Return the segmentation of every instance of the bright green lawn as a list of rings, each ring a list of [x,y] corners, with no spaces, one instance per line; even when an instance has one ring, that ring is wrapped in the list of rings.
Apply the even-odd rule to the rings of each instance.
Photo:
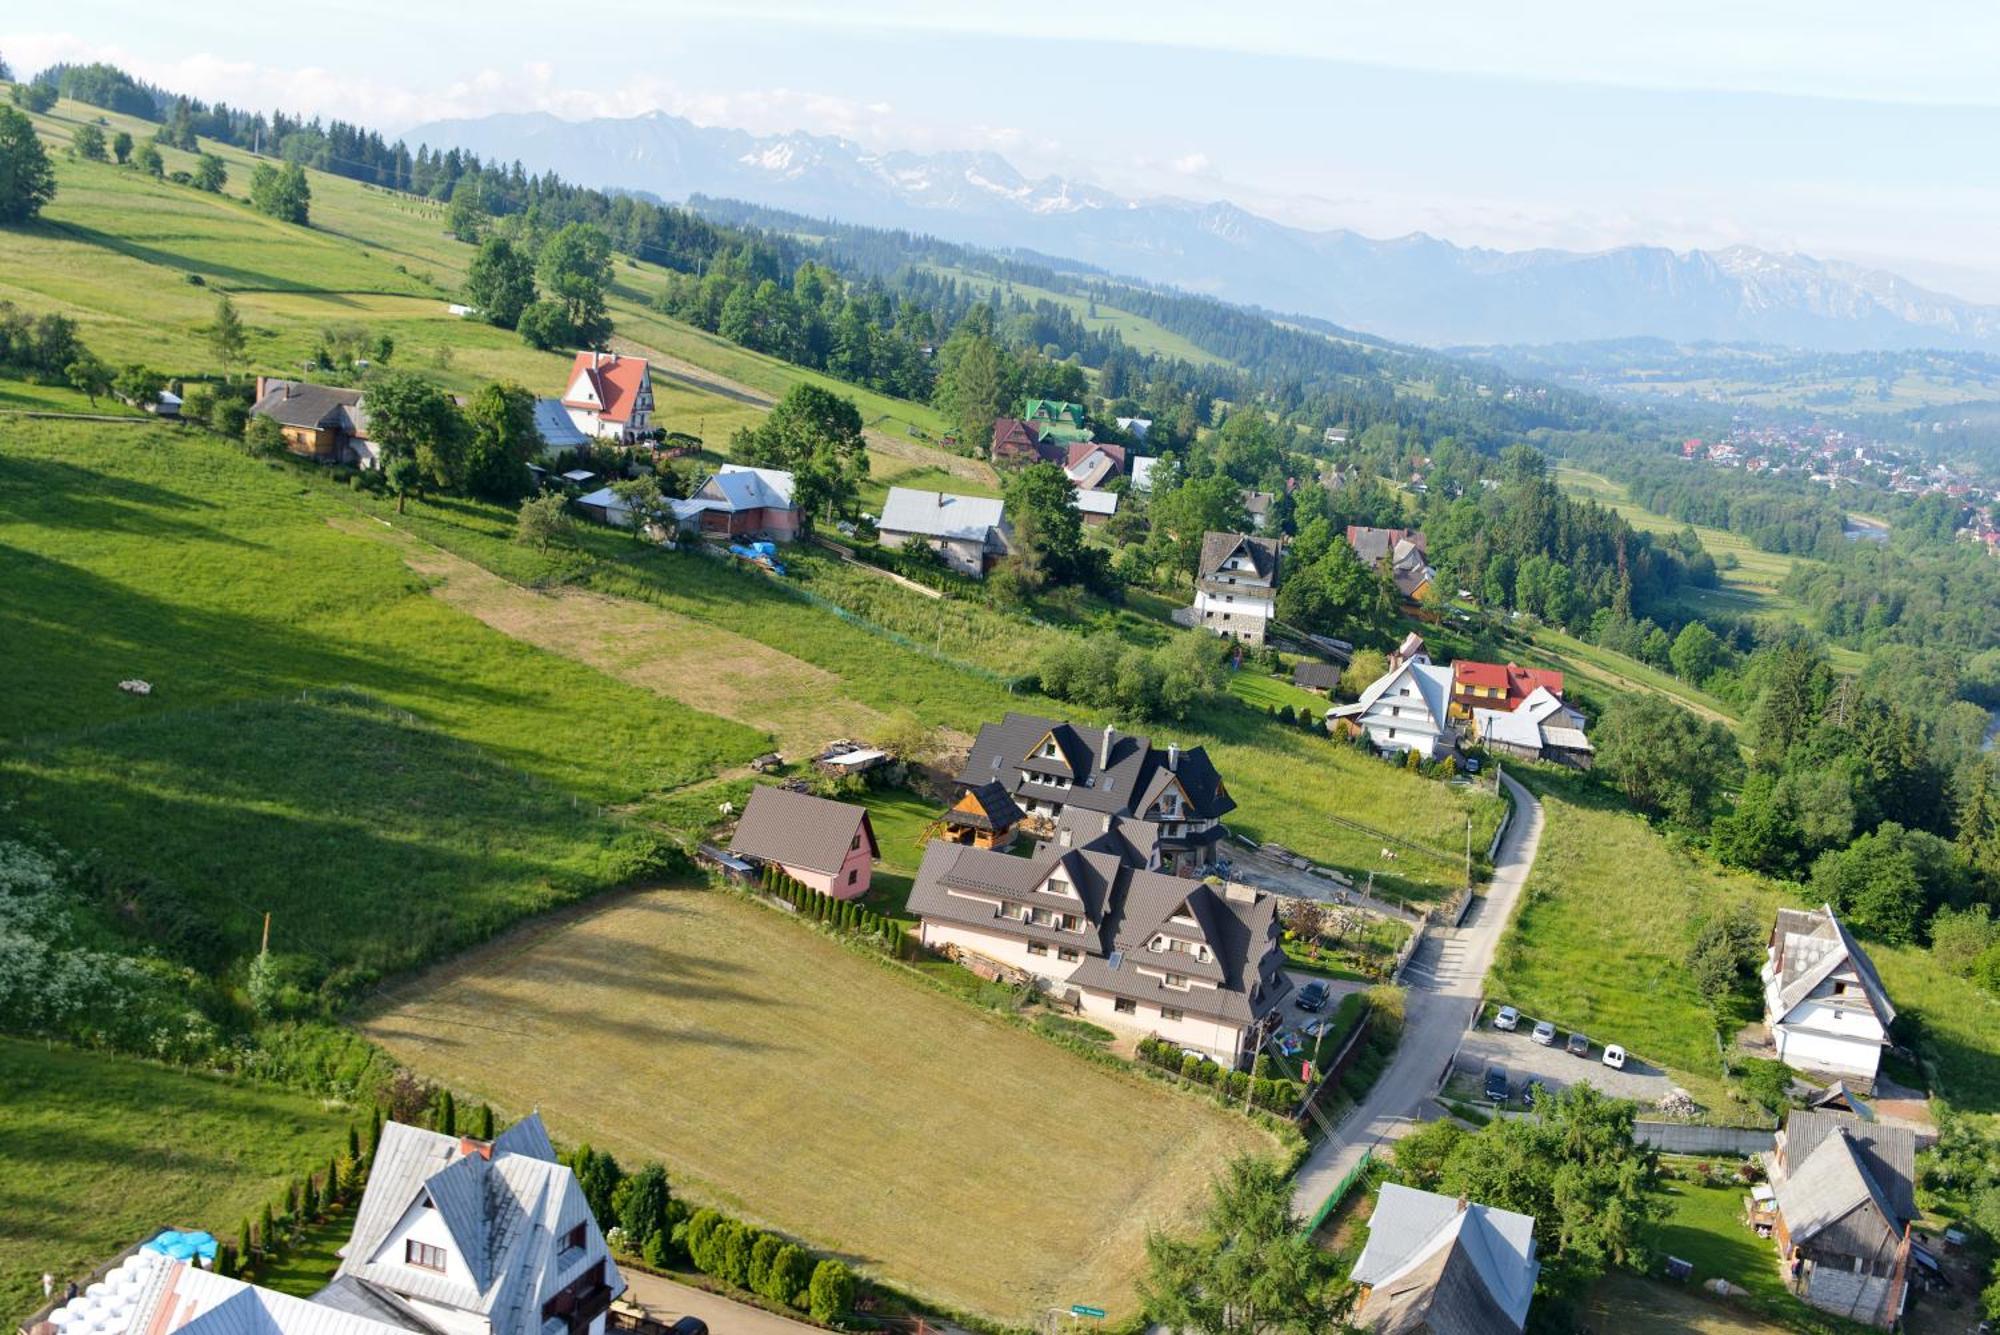
[[[1018,282],[998,283],[992,279],[960,269],[932,265],[927,267],[984,295],[999,287],[1005,296],[1018,296],[1032,304],[1044,300],[1070,309],[1089,330],[1115,330],[1126,344],[1137,351],[1182,359],[1198,365],[1224,365],[1223,359],[1202,349],[1183,336],[1168,329],[1147,318],[1100,301],[1093,312],[1091,299]]]
[[[509,919],[615,881],[617,827],[599,809],[676,788],[767,749],[768,738],[516,641],[433,598],[390,547],[327,522],[360,523],[345,490],[312,480],[291,463],[260,464],[203,434],[32,422],[12,431],[0,464],[0,558],[12,594],[0,606],[0,735],[16,743],[0,772],[6,794],[68,847],[108,854],[117,873],[176,882],[246,948],[265,909],[278,911],[275,940],[331,966],[403,967],[487,934]],[[117,689],[128,676],[152,683],[144,698]]]
[[[1273,676],[1261,668],[1248,667],[1232,673],[1229,682],[1230,693],[1253,709],[1264,711],[1290,706],[1295,712],[1303,711],[1316,721],[1321,719],[1332,703],[1327,697],[1295,687],[1288,679]]]
[[[201,1227],[233,1243],[240,1220],[280,1194],[287,1183],[344,1147],[349,1115],[307,1097],[117,1058],[0,1037],[0,1268],[0,1315],[10,1327],[41,1302],[39,1275],[80,1276],[126,1247],[167,1226]]]

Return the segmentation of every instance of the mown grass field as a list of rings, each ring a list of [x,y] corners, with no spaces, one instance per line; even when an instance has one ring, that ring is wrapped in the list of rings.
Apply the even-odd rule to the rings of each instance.
[[[1025,1326],[1048,1305],[1087,1301],[1129,1315],[1148,1228],[1181,1226],[1205,1196],[1210,1175],[1233,1155],[1275,1153],[1274,1140],[1248,1120],[1165,1086],[1092,1063],[849,949],[776,911],[724,892],[661,890],[638,894],[553,927],[523,932],[414,983],[362,1028],[399,1057],[510,1113],[539,1107],[558,1139],[609,1149],[628,1165],[659,1157],[679,1190],[846,1256],[865,1271],[961,1308]]]
[[[1711,1015],[1699,998],[1684,961],[1703,920],[1741,903],[1761,922],[1769,922],[1778,906],[1802,904],[1801,896],[1761,877],[1718,867],[1703,858],[1676,852],[1645,822],[1588,780],[1542,771],[1518,775],[1535,788],[1544,804],[1546,824],[1535,866],[1488,980],[1488,997],[1584,1030],[1600,1041],[1621,1043],[1639,1057],[1664,1065],[1722,1120],[1756,1120],[1756,1111],[1721,1094],[1722,1066]],[[1981,1116],[2000,1112],[2000,1003],[1967,981],[1942,973],[1919,948],[1866,943],[1906,1027],[1922,1032],[1919,1046],[1936,1062],[1937,1090],[1958,1107]],[[1747,1006],[1739,1019],[1756,1019]]]
[[[41,1303],[40,1275],[55,1274],[59,1285],[166,1226],[200,1227],[233,1242],[240,1220],[280,1194],[287,1183],[344,1148],[350,1114],[310,1098],[122,1059],[0,1037],[0,1315],[10,1327]]]
[[[263,911],[275,911],[277,948],[391,971],[613,880],[619,827],[599,810],[697,781],[766,747],[767,736],[519,642],[436,599],[388,546],[327,522],[353,516],[340,491],[188,431],[32,422],[13,430],[0,461],[0,556],[11,594],[0,606],[0,735],[13,745],[0,767],[0,784],[21,815],[75,850],[104,854],[121,875],[162,877],[206,907],[239,950],[254,944]],[[126,677],[152,684],[145,698],[118,689]]]

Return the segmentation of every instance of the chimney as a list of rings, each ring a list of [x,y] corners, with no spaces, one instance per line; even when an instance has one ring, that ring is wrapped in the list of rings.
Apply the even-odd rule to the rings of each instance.
[[[601,359],[601,353],[593,349],[591,356],[592,358],[591,365],[593,370],[598,369]]]
[[[1058,841],[1059,847],[1067,849],[1072,846],[1073,839],[1072,832],[1069,828],[1065,827],[1058,831]]]
[[[1099,765],[1100,771],[1109,767],[1115,732],[1113,726],[1107,724],[1102,733]]]

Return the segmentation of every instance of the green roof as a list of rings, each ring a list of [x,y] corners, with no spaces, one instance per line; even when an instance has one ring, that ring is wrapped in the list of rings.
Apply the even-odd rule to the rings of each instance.
[[[1023,400],[1021,415],[1023,419],[1038,422],[1051,422],[1065,417],[1078,428],[1083,426],[1085,412],[1083,405],[1076,403],[1033,398]]]

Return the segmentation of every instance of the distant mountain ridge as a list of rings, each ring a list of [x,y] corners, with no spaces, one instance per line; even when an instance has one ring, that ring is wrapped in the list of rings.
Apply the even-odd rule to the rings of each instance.
[[[1424,234],[1377,240],[1348,230],[1310,231],[1273,222],[1227,202],[1203,203],[1165,197],[1137,200],[1054,176],[1031,180],[993,151],[874,153],[841,138],[799,132],[760,136],[656,112],[632,118],[565,121],[542,112],[427,123],[408,132],[410,142],[459,148],[594,186],[640,191],[678,202],[698,193],[866,225],[909,229],[980,246],[1028,249],[1238,302],[1310,315],[1401,341],[1430,345],[1526,344],[1635,337],[1768,343],[1833,350],[1928,347],[2000,350],[2000,306],[1980,305],[1929,290],[1887,271],[1741,246],[1681,253],[1652,245],[1591,252],[1467,248]]]

